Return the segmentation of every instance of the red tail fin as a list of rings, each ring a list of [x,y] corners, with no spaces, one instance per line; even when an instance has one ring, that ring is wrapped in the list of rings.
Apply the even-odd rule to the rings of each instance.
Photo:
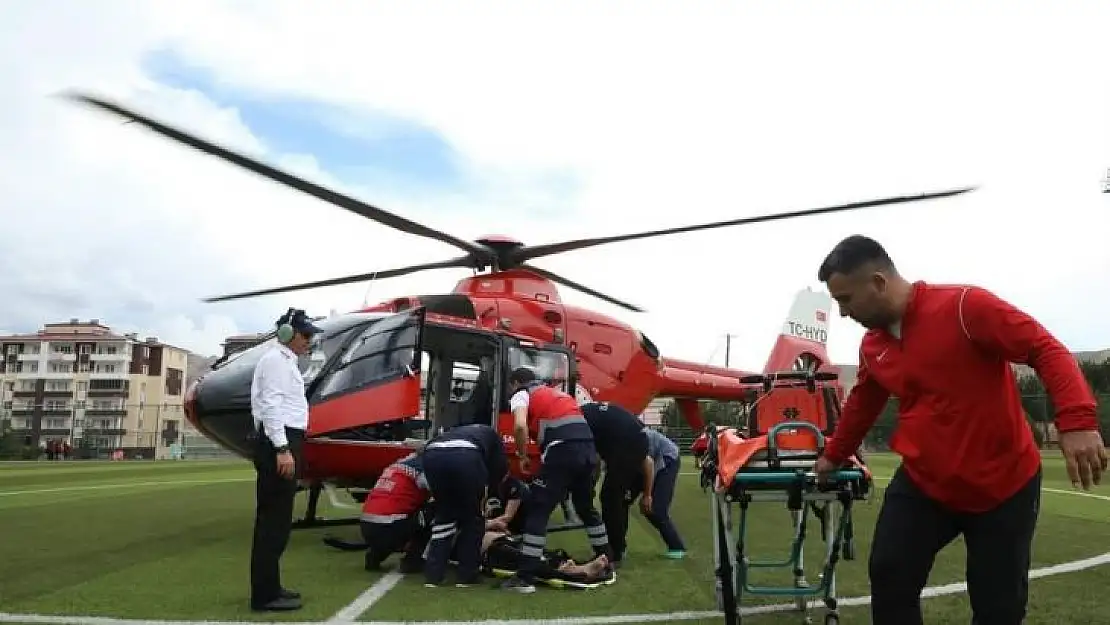
[[[790,309],[779,336],[764,367],[764,373],[793,370],[797,371],[809,369],[834,372],[838,372],[838,368],[831,364],[827,351],[828,324],[832,306],[832,298],[827,294],[806,289],[798,292]]]

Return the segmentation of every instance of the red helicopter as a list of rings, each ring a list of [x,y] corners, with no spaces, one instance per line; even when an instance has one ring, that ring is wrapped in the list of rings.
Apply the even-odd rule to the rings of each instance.
[[[210,298],[214,302],[400,276],[432,268],[474,269],[476,275],[459,280],[452,293],[401,297],[356,311],[316,321],[323,330],[301,363],[311,410],[304,452],[304,478],[314,484],[307,516],[298,526],[337,523],[316,519],[315,508],[322,484],[367,490],[386,466],[411,452],[422,442],[417,432],[475,422],[495,424],[509,445],[513,444],[506,380],[510,371],[521,366],[533,368],[541,380],[577,394],[580,400],[610,401],[638,414],[656,397],[675,397],[682,415],[696,431],[704,428],[697,399],[740,401],[750,398],[760,385],[743,379],[747,372],[662,357],[658,348],[643,333],[610,316],[562,303],[554,282],[633,311],[642,309],[530,264],[541,257],[608,243],[953,196],[973,189],[966,188],[644,232],[529,246],[507,236],[492,235],[466,242],[289,174],[97,97],[72,93],[69,98],[130,120],[167,137],[397,230],[441,241],[462,250],[465,254],[445,261]],[[186,416],[197,429],[217,443],[247,458],[250,452],[250,386],[254,364],[268,345],[268,335],[257,345],[220,360],[186,391]],[[765,372],[792,370],[835,373],[825,349],[831,298],[808,290],[798,296],[765,367]],[[514,457],[512,471],[526,477]]]

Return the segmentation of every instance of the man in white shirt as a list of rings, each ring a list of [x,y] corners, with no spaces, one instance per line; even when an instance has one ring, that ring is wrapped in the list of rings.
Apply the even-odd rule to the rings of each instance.
[[[298,474],[302,460],[301,452],[308,421],[308,406],[302,375],[298,365],[298,356],[308,353],[313,335],[320,331],[303,310],[290,308],[277,322],[277,342],[260,359],[255,369],[251,389],[251,407],[256,433],[254,464],[257,473],[256,490],[256,512],[251,561],[251,607],[255,610],[295,610],[301,607],[300,594],[282,587],[280,577],[280,560],[290,537]]]

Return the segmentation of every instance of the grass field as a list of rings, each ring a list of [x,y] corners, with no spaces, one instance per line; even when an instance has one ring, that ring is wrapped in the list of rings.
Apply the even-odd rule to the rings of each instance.
[[[253,472],[243,462],[96,462],[0,464],[0,617],[3,622],[77,622],[112,625],[112,621],[47,619],[27,615],[65,615],[127,619],[193,621],[428,621],[451,622],[521,620],[538,623],[562,617],[559,623],[648,622],[722,623],[715,615],[712,544],[707,497],[699,489],[691,465],[684,468],[673,514],[691,549],[686,561],[661,559],[662,542],[642,517],[633,513],[629,558],[615,585],[586,592],[542,588],[529,597],[488,589],[424,589],[421,580],[364,572],[360,554],[334,551],[320,543],[323,534],[355,534],[355,527],[295,531],[283,563],[285,584],[304,593],[306,607],[297,613],[256,615],[247,608],[248,555],[253,513]],[[1110,498],[1103,493],[1081,495],[1072,491],[1056,451],[1046,457],[1045,493],[1034,558],[1036,568],[1087,559],[1110,551]],[[1051,571],[1032,582],[1031,611],[1026,623],[1097,622],[1110,578],[1110,567],[1089,566],[1081,571]],[[838,566],[841,597],[867,596],[866,563],[871,532],[884,481],[871,501],[857,506],[857,559]],[[782,504],[766,504],[754,513],[749,542],[754,557],[783,556],[789,543],[788,516]],[[969,622],[966,594],[959,591],[926,600],[926,622]],[[962,581],[964,549],[958,542],[941,554],[930,580],[931,587]],[[583,532],[554,533],[552,543],[579,554],[587,551]],[[763,613],[744,618],[751,623],[798,623],[797,614]],[[893,456],[869,456],[877,477],[889,476],[895,464]],[[808,556],[811,583],[823,543],[811,532]],[[865,605],[842,609],[842,622],[869,622]],[[322,497],[322,515],[351,514],[358,510],[329,508]],[[746,597],[745,607],[777,602],[763,597]]]

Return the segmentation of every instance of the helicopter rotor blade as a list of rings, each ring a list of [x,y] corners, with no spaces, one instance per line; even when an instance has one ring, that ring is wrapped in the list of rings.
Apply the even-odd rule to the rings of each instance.
[[[966,187],[957,189],[911,196],[899,196],[832,206],[802,210],[687,226],[605,237],[582,239],[542,245],[527,246],[511,252],[512,261],[521,263],[528,260],[546,256],[610,243],[733,226],[754,224],[778,220],[847,211],[892,204],[905,203],[953,196],[974,190],[978,187]]]
[[[417,265],[401,268],[304,283],[207,298],[202,301],[209,303],[249,298],[264,295],[296,291],[314,288],[352,283],[396,277],[426,270],[457,267],[462,268],[473,266],[473,259],[470,255],[459,257],[445,261]]]
[[[556,274],[531,265],[524,264],[519,267],[537,274],[551,281],[588,294],[623,308],[636,312],[645,312],[643,309],[612,297]]]
[[[485,259],[490,256],[490,250],[476,243],[460,239],[446,233],[427,227],[343,194],[328,189],[234,151],[216,145],[210,142],[101,98],[76,92],[66,92],[61,97],[111,113],[143,126],[173,140],[234,164],[269,179],[307,194],[371,220],[406,233],[441,241],[467,252],[479,259]]]

